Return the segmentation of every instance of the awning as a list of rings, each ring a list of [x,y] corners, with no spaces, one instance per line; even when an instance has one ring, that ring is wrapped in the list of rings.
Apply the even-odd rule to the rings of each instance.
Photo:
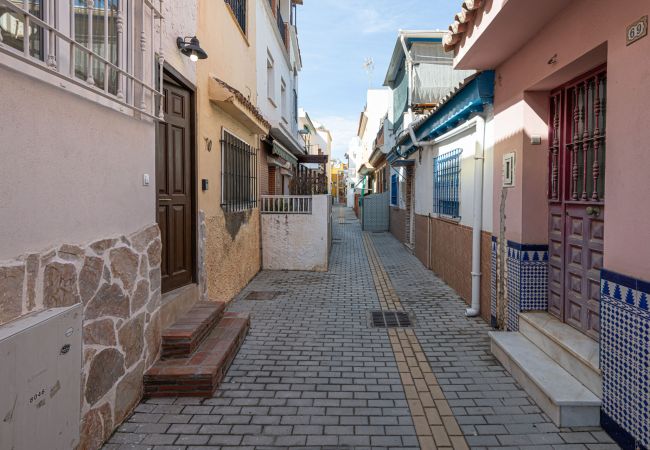
[[[493,103],[494,89],[494,71],[485,71],[470,78],[459,88],[448,96],[436,109],[419,121],[413,128],[417,141],[423,142],[430,141],[455,128],[471,118],[473,114],[482,112],[485,106]],[[409,135],[405,134],[399,140],[396,148],[398,157],[407,157],[417,149]]]
[[[273,147],[272,154],[279,156],[293,165],[297,165],[298,159],[285,148],[276,141],[278,140],[273,140]]]

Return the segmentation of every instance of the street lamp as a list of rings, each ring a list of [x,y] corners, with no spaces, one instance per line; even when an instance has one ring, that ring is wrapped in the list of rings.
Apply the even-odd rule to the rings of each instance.
[[[178,37],[177,40],[177,45],[183,55],[188,56],[192,62],[196,62],[200,59],[206,59],[208,56],[206,52],[201,48],[198,38],[195,36],[191,37],[184,37],[186,38]]]

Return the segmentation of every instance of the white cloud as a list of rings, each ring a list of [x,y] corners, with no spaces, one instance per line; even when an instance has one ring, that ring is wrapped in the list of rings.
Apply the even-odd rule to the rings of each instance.
[[[316,116],[315,119],[328,129],[332,136],[332,159],[344,159],[344,154],[347,152],[350,141],[356,137],[358,125],[358,117],[348,117],[333,115],[329,116]]]

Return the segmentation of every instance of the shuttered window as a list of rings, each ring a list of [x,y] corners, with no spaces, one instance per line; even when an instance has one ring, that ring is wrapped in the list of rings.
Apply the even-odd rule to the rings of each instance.
[[[459,217],[459,196],[460,174],[460,158],[462,153],[462,149],[456,149],[435,158],[433,164],[434,193],[433,206],[434,213],[452,217]]]

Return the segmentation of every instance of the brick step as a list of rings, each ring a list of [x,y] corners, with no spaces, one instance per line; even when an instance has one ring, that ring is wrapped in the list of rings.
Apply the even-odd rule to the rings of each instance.
[[[203,397],[211,397],[221,382],[244,340],[250,325],[249,313],[225,313],[220,322],[199,346],[194,354],[185,358],[160,360],[144,374],[144,396],[148,398],[153,397],[188,396]]]
[[[163,332],[162,336],[161,359],[180,358],[184,358],[189,356],[195,351],[202,341],[211,331],[222,318],[225,310],[225,303],[221,302],[198,302],[185,314]]]

